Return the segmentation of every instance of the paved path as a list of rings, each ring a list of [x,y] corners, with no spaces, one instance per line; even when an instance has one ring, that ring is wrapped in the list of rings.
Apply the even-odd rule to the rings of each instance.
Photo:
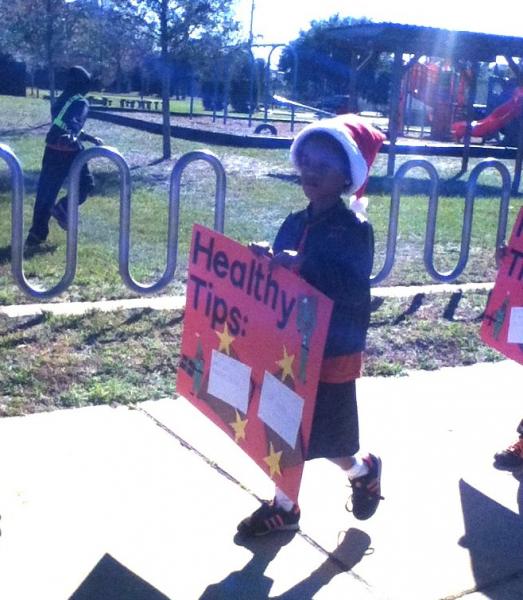
[[[359,522],[343,509],[348,493],[341,474],[331,463],[320,459],[307,464],[300,499],[302,510],[301,533],[246,542],[235,538],[236,523],[258,506],[258,498],[271,495],[272,484],[229,438],[209,422],[182,398],[142,403],[137,409],[92,407],[0,420],[0,598],[7,600],[160,600],[273,599],[288,600],[437,600],[453,598],[504,600],[523,599],[523,474],[515,476],[492,469],[492,453],[514,439],[522,408],[521,395],[522,367],[510,361],[498,363],[414,373],[402,378],[363,378],[359,384],[362,445],[382,455],[384,501],[371,521]]]
[[[159,310],[178,309],[185,306],[185,296],[157,296],[155,297],[143,297],[131,299],[106,300],[91,302],[56,302],[36,303],[6,306],[0,306],[0,315],[11,317],[33,316],[45,312],[56,314],[83,314],[92,310],[109,311],[138,308],[150,308]],[[376,287],[371,291],[374,297],[385,297],[406,298],[421,294],[445,293],[449,294],[470,291],[489,290],[493,288],[494,283],[471,283],[467,284],[439,284],[415,286]]]

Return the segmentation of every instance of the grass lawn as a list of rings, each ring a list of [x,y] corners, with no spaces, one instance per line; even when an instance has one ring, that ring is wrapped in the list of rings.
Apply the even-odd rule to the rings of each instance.
[[[112,315],[92,314],[82,317],[44,317],[0,320],[0,413],[15,414],[57,406],[75,406],[94,402],[137,401],[173,393],[180,314],[123,311]],[[485,294],[469,294],[460,298],[455,313],[448,315],[449,296],[424,297],[412,310],[411,301],[387,300],[375,310],[369,337],[367,374],[400,374],[411,368],[428,368],[495,359],[500,356],[484,347],[478,339],[479,319],[486,300]],[[153,281],[164,271],[169,176],[176,158],[203,145],[173,139],[173,160],[161,162],[161,140],[158,136],[92,120],[85,129],[121,151],[132,168],[131,272],[142,283]],[[210,147],[223,163],[227,173],[226,234],[241,242],[263,239],[271,240],[285,215],[305,205],[286,152]],[[122,285],[117,267],[118,225],[118,179],[114,167],[104,160],[90,163],[96,179],[96,192],[81,209],[78,267],[75,283],[56,301],[108,299],[134,296]],[[0,97],[0,138],[16,152],[24,167],[26,194],[25,227],[30,220],[49,115],[46,101],[30,98]],[[425,272],[422,259],[428,196],[422,173],[412,172],[404,185],[395,268],[383,285],[408,285],[433,282]],[[493,258],[499,202],[499,176],[492,170],[483,175],[475,209],[469,263],[457,283],[492,281],[496,272]],[[179,256],[175,279],[163,293],[183,293],[186,279],[187,251],[193,222],[213,226],[214,180],[210,166],[198,162],[185,171],[183,180]],[[458,255],[466,180],[443,184],[437,226],[436,265],[439,271],[453,269]],[[10,186],[4,165],[0,169],[0,306],[34,302],[17,290],[10,273]],[[376,231],[376,273],[383,263],[390,197],[390,181],[385,177],[386,157],[380,155],[369,184],[369,214]],[[47,251],[26,257],[25,272],[30,282],[48,288],[60,279],[64,271],[65,235],[53,222]],[[459,171],[459,159],[432,159],[442,179],[447,179]],[[520,196],[511,200],[509,223],[510,228],[523,201]],[[398,165],[407,159],[399,156]]]

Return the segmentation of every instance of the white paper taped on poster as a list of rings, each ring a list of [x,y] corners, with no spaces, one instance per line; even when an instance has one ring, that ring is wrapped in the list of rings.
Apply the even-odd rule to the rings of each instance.
[[[512,307],[511,310],[509,324],[508,335],[507,339],[508,343],[523,344],[523,307]]]
[[[273,375],[266,371],[264,377],[260,397],[260,401],[258,413],[258,417],[275,432],[290,446],[294,449],[296,445],[297,438],[302,419],[304,402],[303,398],[301,397],[281,382]]]
[[[212,354],[209,376],[208,393],[225,402],[237,409],[246,414],[248,409],[251,373],[251,368],[245,364],[213,349]]]

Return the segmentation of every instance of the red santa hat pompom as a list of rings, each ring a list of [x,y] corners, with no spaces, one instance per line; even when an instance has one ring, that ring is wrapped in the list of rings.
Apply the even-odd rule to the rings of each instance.
[[[373,127],[360,117],[353,114],[345,114],[336,117],[320,120],[309,124],[296,135],[290,149],[291,160],[295,167],[299,168],[298,161],[299,147],[311,133],[322,132],[330,135],[337,140],[345,151],[348,158],[350,167],[351,183],[347,192],[360,198],[364,192],[369,175],[369,171],[386,136],[381,131]]]

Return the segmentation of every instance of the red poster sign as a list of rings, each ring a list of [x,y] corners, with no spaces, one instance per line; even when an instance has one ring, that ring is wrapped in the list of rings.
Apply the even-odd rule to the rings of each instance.
[[[500,267],[494,288],[488,302],[481,330],[481,336],[484,341],[508,357],[523,364],[523,206],[517,218],[508,246]]]
[[[297,499],[311,428],[320,369],[332,305],[332,301],[285,268],[270,270],[267,257],[257,257],[249,249],[218,233],[195,224],[190,252],[186,307],[177,390],[232,438],[293,501]]]

